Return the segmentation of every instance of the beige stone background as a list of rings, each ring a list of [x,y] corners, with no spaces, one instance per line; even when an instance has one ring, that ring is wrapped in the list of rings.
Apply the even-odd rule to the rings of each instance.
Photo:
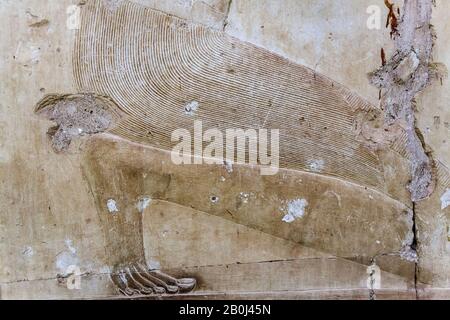
[[[86,183],[81,168],[86,147],[83,142],[66,154],[58,155],[53,152],[46,136],[49,122],[38,118],[33,112],[36,103],[45,93],[62,93],[75,91],[72,70],[72,52],[76,31],[67,28],[67,7],[80,1],[64,0],[0,0],[0,17],[4,26],[0,40],[1,99],[0,112],[0,299],[70,298],[101,298],[114,296],[115,292],[108,278],[109,267],[105,255],[105,244],[92,191]],[[368,258],[357,245],[348,252],[338,245],[329,252],[324,248],[311,248],[305,239],[296,242],[273,236],[244,224],[240,224],[171,202],[157,201],[146,213],[144,220],[144,239],[148,263],[155,263],[176,273],[193,274],[202,279],[195,297],[242,297],[277,298],[368,298],[367,279]],[[366,26],[368,5],[378,5],[382,10],[382,26],[386,11],[382,0],[303,0],[209,0],[201,1],[179,0],[133,0],[143,5],[223,31],[243,41],[250,42],[312,69],[348,87],[374,104],[378,104],[378,90],[369,85],[366,75],[380,65],[380,47],[391,53],[392,47],[388,30],[369,30]],[[414,266],[389,257],[380,262],[384,271],[378,298],[449,298],[450,273],[449,208],[441,210],[440,198],[444,190],[439,189],[432,198],[420,204],[416,210],[416,223],[418,227],[419,261],[417,273]],[[450,168],[450,110],[448,106],[450,85],[446,78],[441,83],[437,82],[418,98],[417,122],[435,158]],[[432,16],[437,35],[434,60],[450,66],[450,28],[448,14],[450,2],[439,0]],[[78,265],[83,273],[81,290],[70,290],[57,282],[57,274],[64,274],[69,265]],[[155,161],[169,161],[161,154]],[[372,218],[374,226],[384,218]],[[389,242],[398,241],[394,237],[383,241]],[[343,224],[340,232],[348,232]],[[419,285],[414,287],[415,274]],[[347,228],[358,228],[357,224]],[[332,216],[327,223],[332,224]]]

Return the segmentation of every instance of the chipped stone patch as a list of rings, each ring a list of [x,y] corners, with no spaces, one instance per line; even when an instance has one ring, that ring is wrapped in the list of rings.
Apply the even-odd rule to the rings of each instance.
[[[216,204],[220,201],[218,200],[220,200],[218,196],[213,195],[213,196],[210,197],[210,199],[211,203]]]
[[[282,211],[287,212],[283,218],[282,221],[287,223],[291,223],[298,219],[300,219],[304,217],[308,204],[307,200],[303,199],[297,199],[288,202],[286,208],[283,208]]]
[[[139,212],[142,213],[143,213],[146,208],[151,204],[152,199],[150,197],[146,196],[139,198],[137,205],[136,206]]]
[[[379,89],[382,107],[385,112],[385,124],[389,127],[397,126],[403,129],[406,136],[407,156],[410,162],[411,181],[408,187],[413,202],[421,201],[429,197],[434,190],[435,180],[433,176],[433,161],[427,150],[420,133],[416,128],[415,113],[415,97],[426,88],[435,80],[441,78],[438,64],[432,62],[433,43],[435,39],[433,27],[431,23],[433,1],[427,0],[417,0],[415,1],[405,1],[400,18],[393,29],[395,52],[389,61],[383,61],[382,66],[370,75],[370,82]]]
[[[184,106],[184,110],[185,114],[191,116],[195,115],[199,107],[199,102],[195,101],[193,101]]]
[[[288,214],[284,216],[282,220],[283,222],[290,223],[294,222],[296,219],[291,215]]]
[[[319,173],[323,171],[325,164],[324,160],[320,159],[316,160],[311,160],[307,162],[307,165],[310,170],[315,173]]]
[[[44,27],[49,25],[50,21],[47,19],[43,19],[39,20],[35,22],[30,23],[29,26],[29,27],[34,28],[39,28]]]
[[[243,204],[247,204],[248,203],[250,198],[250,194],[243,192],[242,191],[239,195],[240,200]]]
[[[23,249],[22,254],[23,256],[27,258],[31,258],[34,254],[34,250],[31,246],[27,246]]]
[[[238,209],[239,208],[242,206],[250,205],[249,204],[250,202],[255,199],[255,195],[253,192],[247,193],[249,192],[240,192],[237,197],[237,201],[236,205]]]
[[[233,162],[229,160],[224,160],[224,165],[226,169],[226,170],[229,174],[233,173]]]
[[[91,94],[59,95],[51,94],[45,96],[36,106],[35,113],[51,121],[56,122],[56,126],[50,128],[47,133],[52,142],[52,146],[55,152],[60,153],[66,151],[74,138],[101,133],[113,128],[118,121],[125,115],[110,97]]]
[[[406,245],[401,249],[400,253],[400,257],[404,260],[409,262],[418,263],[419,258],[418,257],[417,251],[413,249],[410,245]]]
[[[115,213],[119,212],[119,209],[118,209],[116,201],[113,199],[109,199],[107,202],[107,207],[109,212],[111,213]]]
[[[26,13],[27,14],[28,26],[31,28],[38,28],[43,27],[49,25],[50,21],[48,19],[39,17],[39,16],[34,14],[29,10],[27,10]]]

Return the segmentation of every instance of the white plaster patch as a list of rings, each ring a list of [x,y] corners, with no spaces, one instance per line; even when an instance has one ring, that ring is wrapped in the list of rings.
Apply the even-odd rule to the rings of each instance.
[[[142,213],[143,213],[145,209],[149,206],[152,200],[150,197],[146,196],[145,196],[141,198],[140,198],[136,206],[139,212]]]
[[[447,190],[442,196],[440,199],[441,201],[441,209],[443,210],[450,206],[450,189],[447,189]]]
[[[107,202],[107,207],[110,213],[120,212],[119,211],[115,200],[111,199],[110,198]]]
[[[188,115],[193,116],[198,109],[199,107],[199,103],[197,101],[193,101],[184,106],[184,111],[186,115]]]
[[[233,162],[229,160],[224,160],[224,164],[227,172],[230,174],[233,172]]]
[[[250,194],[242,192],[239,194],[240,200],[241,198],[242,203],[246,204],[248,203],[250,198]]]
[[[294,222],[296,219],[291,215],[288,214],[284,216],[282,220],[283,222],[290,223]]]
[[[287,214],[283,217],[282,221],[287,223],[291,223],[295,221],[296,219],[300,219],[304,217],[306,209],[308,205],[308,204],[307,200],[303,199],[297,199],[295,200],[289,201],[287,204],[287,208],[283,209],[283,211],[287,211]]]
[[[67,251],[63,251],[58,255],[55,263],[58,270],[60,274],[65,275],[66,275],[70,266],[75,266],[79,264],[79,261],[77,256]]]
[[[30,258],[34,255],[34,251],[32,247],[31,246],[27,246],[23,249],[22,253],[25,257]]]
[[[323,171],[325,163],[324,160],[320,159],[316,160],[309,160],[307,164],[309,169],[313,172],[319,173]]]
[[[66,245],[69,250],[72,254],[76,254],[77,250],[76,249],[73,245],[73,243],[71,239],[66,239],[65,242]]]

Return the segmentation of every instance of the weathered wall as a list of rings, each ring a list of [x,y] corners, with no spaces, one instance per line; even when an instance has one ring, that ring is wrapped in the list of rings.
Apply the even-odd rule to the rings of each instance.
[[[75,93],[78,89],[74,78],[72,57],[77,31],[67,28],[67,9],[74,1],[4,0],[0,3],[0,16],[10,32],[2,32],[0,42],[0,67],[2,80],[0,108],[0,290],[1,298],[41,298],[102,297],[114,295],[115,290],[107,275],[112,267],[124,257],[110,248],[115,239],[134,239],[122,244],[125,252],[139,247],[133,225],[142,224],[143,248],[147,263],[184,276],[195,276],[199,281],[199,294],[221,294],[225,292],[258,292],[265,297],[312,297],[302,292],[311,289],[322,290],[324,297],[369,298],[367,267],[374,257],[383,271],[381,289],[377,296],[416,298],[415,275],[418,270],[419,297],[446,296],[446,291],[430,290],[448,288],[450,275],[448,243],[449,207],[442,211],[440,198],[449,186],[445,166],[450,167],[448,145],[450,116],[447,104],[448,80],[436,82],[416,99],[418,126],[435,158],[441,162],[439,184],[432,198],[415,206],[420,268],[415,271],[415,264],[401,259],[397,254],[412,235],[412,204],[406,191],[408,165],[395,151],[379,154],[381,187],[377,190],[324,175],[299,171],[283,171],[272,179],[262,179],[247,167],[236,167],[231,174],[224,167],[184,168],[172,165],[167,153],[138,145],[106,135],[98,138],[75,140],[66,154],[55,154],[45,134],[51,123],[34,115],[35,104],[47,93]],[[367,74],[381,65],[380,49],[384,48],[388,56],[394,51],[388,29],[370,30],[366,27],[368,1],[293,1],[250,0],[181,1],[135,0],[140,4],[206,25],[216,32],[224,31],[238,41],[248,42],[316,71],[351,90],[377,107],[379,103],[379,90],[369,84]],[[450,66],[447,13],[450,3],[440,0],[432,13],[437,35],[434,60]],[[282,222],[283,214],[279,209],[285,201],[305,196],[310,202],[307,218],[289,225]],[[84,272],[81,290],[69,290],[56,280],[74,263]],[[109,231],[116,221],[108,221],[107,200],[111,198],[115,199],[128,224],[113,235]],[[155,199],[144,211],[142,219],[136,219],[136,204],[145,195]],[[371,2],[381,8],[383,25],[386,11],[382,0]],[[222,199],[216,206],[211,203],[212,195]],[[114,10],[121,1],[107,1]],[[292,293],[285,295],[278,293],[287,290]],[[392,252],[394,256],[378,256]]]

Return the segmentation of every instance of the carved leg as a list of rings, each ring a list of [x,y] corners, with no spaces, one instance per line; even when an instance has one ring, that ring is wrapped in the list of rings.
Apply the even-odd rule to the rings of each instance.
[[[83,168],[84,175],[88,182],[96,201],[100,224],[104,235],[107,264],[113,267],[113,271],[110,277],[119,293],[127,296],[159,294],[175,294],[189,292],[195,288],[196,280],[191,278],[183,279],[177,279],[159,271],[151,271],[146,267],[142,225],[142,217],[144,213],[140,212],[136,206],[136,202],[139,196],[146,194],[155,195],[163,193],[170,182],[170,176],[160,176],[148,173],[147,177],[152,183],[146,183],[143,178],[144,168],[125,167],[118,165],[109,166],[102,156],[98,157],[96,152],[88,152]],[[117,211],[109,212],[107,204],[109,199],[114,199]]]

